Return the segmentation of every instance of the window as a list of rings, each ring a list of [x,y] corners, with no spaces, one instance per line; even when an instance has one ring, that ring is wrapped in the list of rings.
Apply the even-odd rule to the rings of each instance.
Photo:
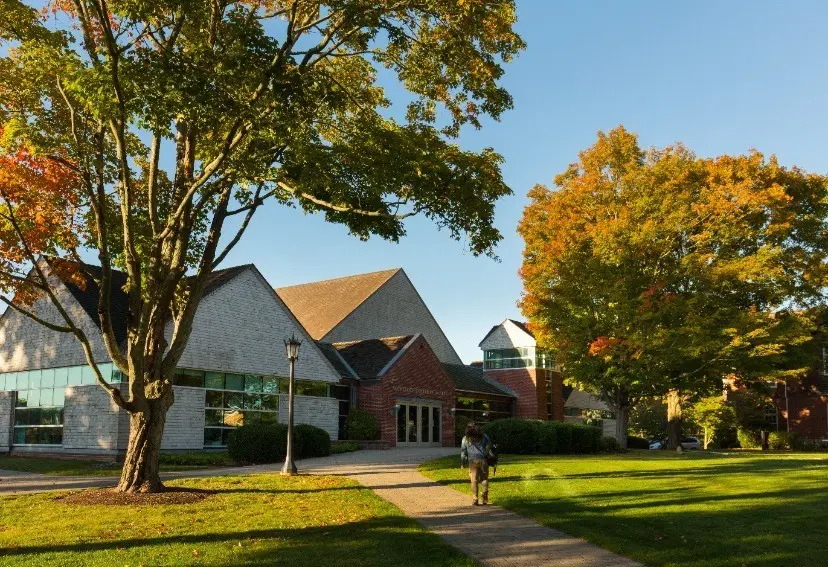
[[[252,423],[278,423],[279,400],[278,391],[280,379],[276,377],[271,377],[181,369],[176,372],[177,385],[189,385],[201,380],[205,390],[205,418],[204,447],[221,447],[226,446],[229,433],[233,428]],[[182,377],[187,384],[181,383]]]
[[[13,445],[62,445],[63,423],[64,388],[39,388],[17,391],[14,414],[14,422]]]
[[[295,380],[294,385],[295,390],[294,394],[296,395],[322,397],[329,397],[328,387],[328,383],[324,382],[318,382],[299,380]],[[289,386],[289,379],[285,379],[281,381],[280,392],[284,394],[288,394]]]
[[[508,400],[499,400],[469,397],[458,397],[456,401],[455,411],[455,415],[462,415],[476,422],[486,422],[498,419],[507,418],[512,416],[512,403]]]
[[[16,392],[12,441],[14,445],[62,445],[65,391],[66,387],[96,384],[94,371],[87,365],[80,366],[33,370],[17,372],[0,373],[0,391],[9,391]],[[101,363],[98,367],[104,379],[110,382],[119,381],[120,374],[111,363]]]
[[[510,349],[496,349],[484,351],[484,369],[490,369],[527,368],[534,366],[534,361],[535,351],[534,347],[522,347]]]

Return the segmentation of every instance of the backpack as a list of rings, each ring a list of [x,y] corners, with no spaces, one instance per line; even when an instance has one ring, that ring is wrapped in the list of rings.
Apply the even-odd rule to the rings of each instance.
[[[499,457],[497,449],[497,445],[490,441],[487,453],[485,458],[487,465],[493,469],[493,477],[496,473]]]

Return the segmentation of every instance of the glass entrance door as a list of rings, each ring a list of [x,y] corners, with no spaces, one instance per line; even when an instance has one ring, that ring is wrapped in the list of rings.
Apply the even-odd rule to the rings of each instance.
[[[439,406],[420,404],[400,404],[397,408],[397,446],[441,446],[441,410]]]

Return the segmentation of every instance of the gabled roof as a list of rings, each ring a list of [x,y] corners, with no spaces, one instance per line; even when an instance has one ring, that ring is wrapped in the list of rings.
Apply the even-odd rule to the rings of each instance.
[[[514,397],[514,394],[507,388],[495,382],[486,376],[482,368],[478,366],[453,364],[443,363],[443,366],[450,379],[454,382],[455,389],[459,391],[480,393]]]
[[[64,285],[99,329],[100,321],[98,314],[99,287],[96,281],[103,274],[100,266],[84,264],[80,273],[86,282],[85,289],[81,288],[71,281],[64,281]],[[124,290],[127,280],[127,273],[113,269],[110,299],[110,308],[113,330],[116,341],[122,345],[126,339],[128,311],[128,295]],[[212,272],[206,280],[203,297],[218,289],[244,271],[252,267],[251,263]]]
[[[333,329],[400,270],[399,268],[392,269],[278,288],[276,292],[282,300],[314,339],[320,340]]]
[[[335,343],[331,345],[360,379],[366,380],[377,379],[386,368],[394,359],[411,341],[413,336],[404,336]]]
[[[528,326],[527,323],[507,318],[499,324],[494,326],[490,329],[479,343],[479,346],[497,329],[501,326],[508,321],[514,324],[521,330],[531,337],[536,338]]]
[[[356,373],[347,363],[332,344],[319,341],[315,341],[320,350],[332,365],[338,374],[343,378],[354,378],[358,379],[359,377]]]
[[[608,410],[609,408],[606,403],[596,397],[576,388],[572,390],[572,391],[565,402],[565,407],[570,408],[587,409]]]

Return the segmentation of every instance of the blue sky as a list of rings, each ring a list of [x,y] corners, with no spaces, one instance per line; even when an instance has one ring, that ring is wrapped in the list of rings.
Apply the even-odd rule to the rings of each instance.
[[[680,140],[701,156],[745,152],[752,148],[778,156],[782,163],[820,172],[826,172],[828,54],[828,2],[790,2],[549,2],[545,0],[518,0],[518,28],[529,48],[507,68],[504,83],[514,97],[515,108],[498,123],[488,122],[481,131],[465,131],[458,142],[468,150],[492,146],[505,157],[504,175],[515,194],[499,203],[495,222],[506,237],[497,249],[502,262],[476,257],[421,218],[408,223],[408,236],[397,245],[374,239],[364,243],[349,236],[343,227],[325,224],[321,216],[307,216],[298,211],[272,206],[255,219],[249,232],[226,264],[254,262],[274,287],[399,266],[404,268],[465,362],[480,358],[477,344],[489,328],[506,317],[520,318],[516,304],[522,289],[517,273],[521,260],[522,242],[515,232],[530,187],[537,183],[551,184],[554,176],[577,158],[578,151],[594,143],[596,132],[622,124],[639,135],[643,146],[663,146]]]

